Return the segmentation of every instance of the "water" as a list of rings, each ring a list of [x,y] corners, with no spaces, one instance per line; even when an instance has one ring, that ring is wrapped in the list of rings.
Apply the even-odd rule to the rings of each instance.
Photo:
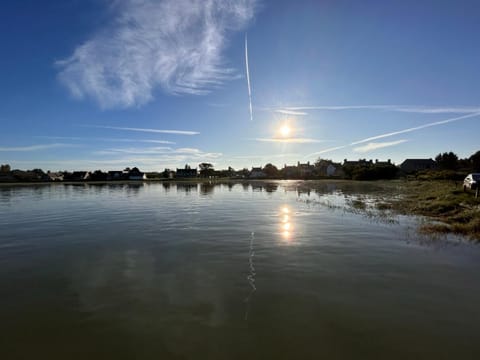
[[[455,239],[430,239],[418,235],[416,218],[375,216],[367,210],[348,206],[360,198],[367,205],[384,196],[396,196],[392,190],[378,185],[345,183],[259,182],[250,184],[219,184],[57,185],[0,188],[0,358],[5,359],[353,359],[479,359],[478,339],[480,327],[480,247]]]

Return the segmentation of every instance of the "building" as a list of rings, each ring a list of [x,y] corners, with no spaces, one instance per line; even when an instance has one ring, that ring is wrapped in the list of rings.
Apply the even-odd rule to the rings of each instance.
[[[266,173],[263,171],[261,167],[252,167],[252,169],[250,172],[249,177],[252,178],[264,178],[266,177]]]
[[[114,180],[123,180],[125,179],[123,171],[108,171],[107,178],[107,180],[111,181]]]
[[[308,162],[304,164],[297,162],[297,167],[299,176],[302,178],[307,177],[311,177],[314,173],[314,171],[315,167]]]
[[[135,167],[129,171],[128,174],[128,179],[131,180],[144,180],[147,178],[145,173],[141,172],[137,167]]]
[[[349,161],[346,159],[344,159],[343,167],[344,166],[368,166],[373,164],[373,162],[372,160],[360,159],[357,161]]]
[[[197,169],[195,168],[193,169],[189,167],[191,166],[186,165],[184,169],[181,169],[177,168],[176,171],[176,177],[179,178],[196,178],[198,175]]]
[[[435,169],[436,167],[436,162],[430,158],[431,159],[407,159],[401,164],[400,165],[400,169],[406,173],[410,173],[423,170],[430,169]]]

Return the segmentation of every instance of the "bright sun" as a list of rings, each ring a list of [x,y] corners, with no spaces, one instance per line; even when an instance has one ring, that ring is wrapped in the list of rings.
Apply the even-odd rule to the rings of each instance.
[[[283,125],[280,129],[280,133],[283,137],[287,137],[290,134],[291,130],[289,126],[287,125]]]

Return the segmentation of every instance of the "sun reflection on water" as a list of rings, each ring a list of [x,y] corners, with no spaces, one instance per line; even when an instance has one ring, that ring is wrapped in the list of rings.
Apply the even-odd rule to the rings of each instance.
[[[293,242],[293,225],[292,221],[291,210],[288,206],[285,205],[281,207],[279,217],[280,215],[280,232],[282,240],[284,243],[289,244]]]

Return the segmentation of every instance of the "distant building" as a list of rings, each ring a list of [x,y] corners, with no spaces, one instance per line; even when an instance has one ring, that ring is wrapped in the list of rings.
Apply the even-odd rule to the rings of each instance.
[[[299,162],[297,162],[298,173],[300,177],[309,177],[313,175],[315,167],[308,162],[304,164],[302,164]]]
[[[77,181],[84,181],[89,179],[90,173],[86,171],[75,171],[67,175],[64,175],[64,180]]]
[[[287,178],[297,177],[298,175],[298,168],[295,166],[287,166],[286,163],[281,171],[283,176]]]
[[[343,167],[344,166],[366,166],[374,164],[372,160],[360,159],[357,161],[349,161],[346,159],[344,159]]]
[[[107,178],[107,180],[111,181],[114,180],[124,180],[124,172],[122,171],[108,171]]]
[[[387,166],[392,165],[391,160],[391,159],[386,160],[388,161],[379,161],[377,158],[375,161],[375,165],[383,166]]]
[[[48,172],[47,174],[49,178],[50,181],[63,181],[64,179],[64,174],[60,172]]]
[[[194,178],[198,176],[197,168],[191,169],[187,164],[184,169],[181,169],[177,168],[176,171],[176,177],[179,178]]]
[[[252,169],[249,176],[251,178],[262,178],[266,177],[266,173],[263,171],[261,167],[252,167]]]
[[[147,178],[145,173],[141,172],[137,167],[135,167],[129,171],[128,174],[128,179],[131,180],[143,180]]]
[[[430,158],[431,159],[407,159],[401,164],[400,165],[400,169],[406,173],[410,173],[422,170],[431,169],[437,168],[436,167],[436,162]]]

